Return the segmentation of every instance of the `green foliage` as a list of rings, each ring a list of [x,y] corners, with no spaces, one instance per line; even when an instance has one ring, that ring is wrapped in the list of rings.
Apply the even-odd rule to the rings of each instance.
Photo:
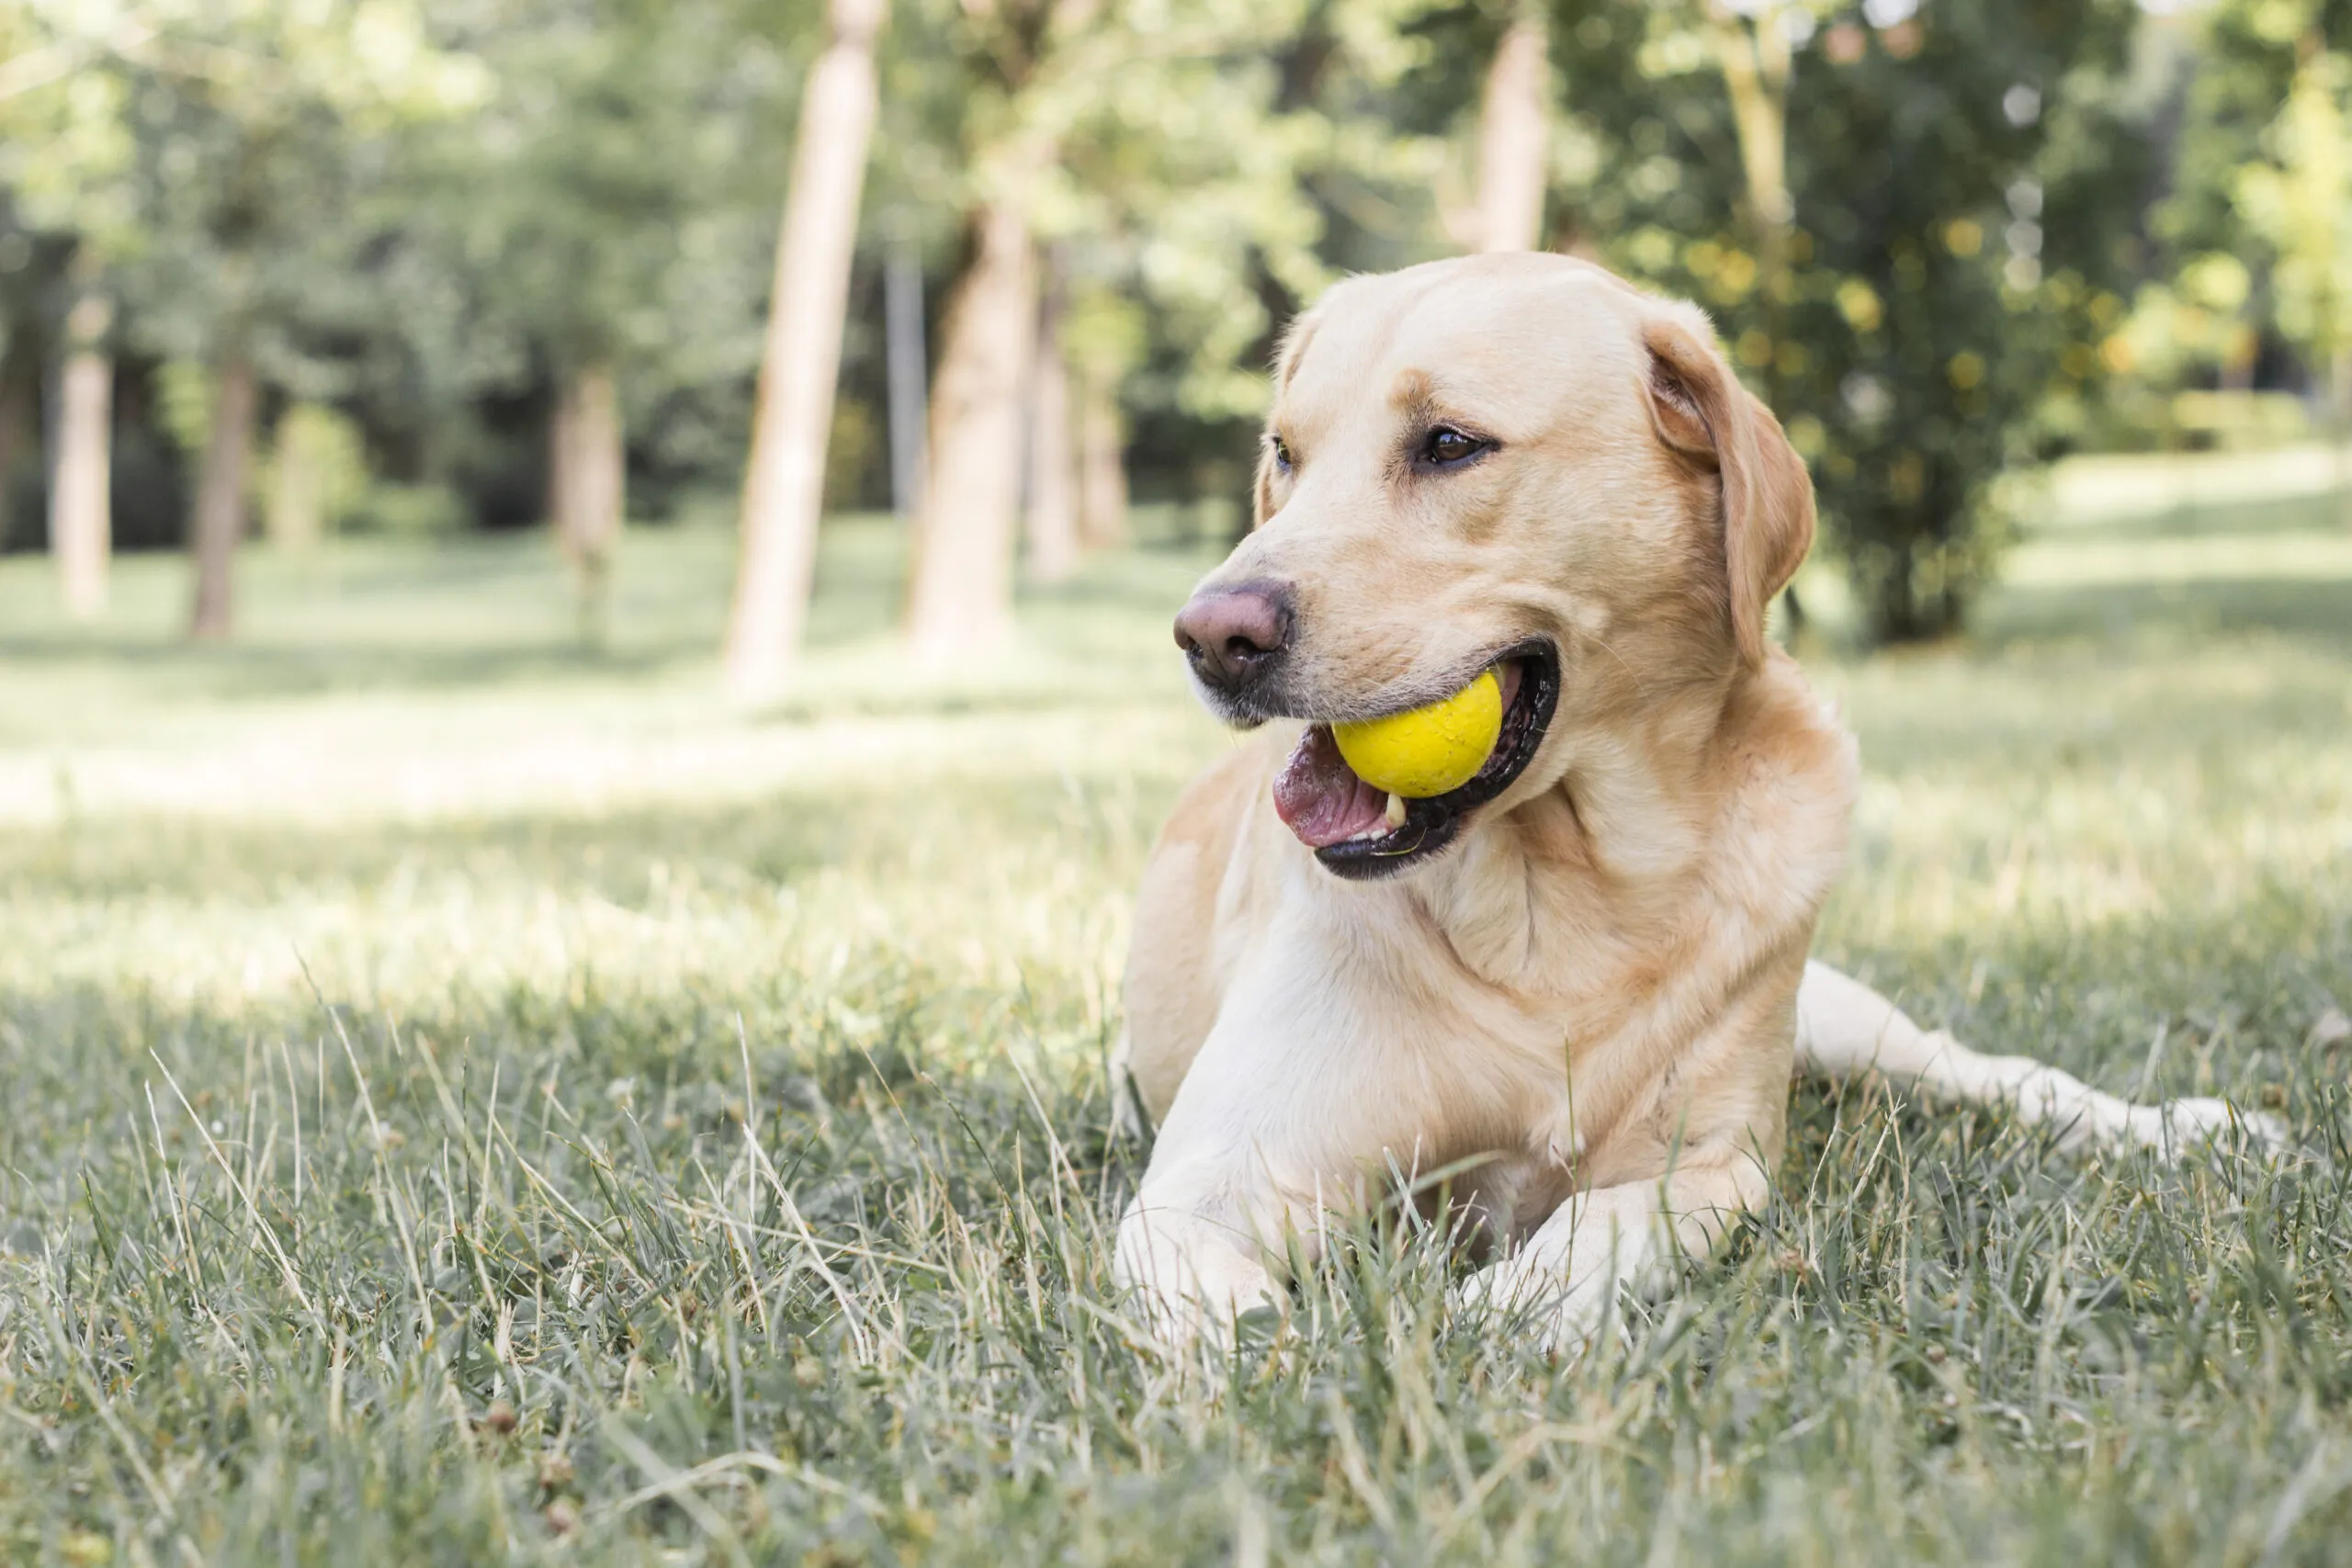
[[[1709,307],[1743,371],[1777,412],[1813,468],[1828,541],[1846,558],[1881,637],[1931,636],[1953,630],[2005,536],[2007,522],[1989,502],[1997,477],[2063,445],[2099,375],[2096,345],[2117,322],[2133,191],[2143,176],[2143,117],[2121,71],[2137,11],[2120,0],[2014,0],[1964,6],[1930,5],[1881,28],[1842,9],[1766,11],[1764,26],[1789,16],[1801,34],[1787,96],[1788,181],[1795,209],[1785,271],[1774,277],[1747,216],[1730,105],[1698,9],[1576,2],[1558,8],[1568,105],[1605,152],[1589,182],[1567,195],[1577,230],[1630,274]]]
[[[316,541],[306,537],[280,538],[281,534],[313,527],[321,534],[331,533],[343,524],[367,491],[369,480],[361,432],[354,422],[326,405],[303,401],[288,407],[277,422],[270,451],[257,473],[257,489],[266,498],[265,519],[276,541],[300,547]]]
[[[2110,357],[2134,378],[2128,390],[2150,400],[2183,383],[2213,380],[2235,389],[2251,386],[2283,344],[2301,359],[2287,372],[2286,386],[2319,384],[2345,360],[2351,240],[2342,215],[2352,203],[2352,133],[2346,130],[2347,84],[2352,82],[2352,7],[2335,0],[2225,0],[2184,19],[2166,35],[2171,67],[2183,80],[2167,194],[2149,213],[2148,228],[2161,249],[2138,299],[2130,330],[2113,344]],[[2352,418],[2352,407],[2338,406],[2338,420]],[[2352,399],[2351,380],[2337,394]]]
[[[418,128],[402,141],[391,192],[401,223],[385,285],[408,310],[398,355],[376,372],[385,389],[422,385],[429,424],[419,435],[447,453],[481,400],[528,397],[550,377],[597,365],[615,370],[632,441],[655,478],[726,469],[740,463],[773,243],[791,85],[801,63],[785,28],[799,13],[774,18],[725,0],[671,5],[626,0],[505,0],[495,6],[450,6],[447,20],[494,85],[472,113]]]
[[[2352,58],[2313,48],[2299,65],[2285,103],[2265,138],[2267,158],[2240,171],[2235,192],[2238,209],[2271,254],[2270,281],[2278,324],[2282,333],[2324,366],[2352,353]]]
[[[1129,374],[1128,400],[1152,414],[1230,427],[1262,412],[1264,357],[1283,320],[1347,267],[1396,265],[1438,253],[1426,219],[1435,149],[1427,138],[1396,130],[1388,95],[1425,51],[1411,31],[1436,6],[1428,0],[1220,0],[1061,8],[1078,18],[1047,26],[1043,0],[984,8],[932,0],[902,6],[886,39],[884,130],[868,211],[886,232],[915,227],[934,257],[955,260],[964,215],[989,188],[989,151],[1024,132],[1050,140],[1058,155],[1034,203],[1036,231],[1069,265],[1078,346],[1097,363]],[[1371,209],[1395,243],[1385,253],[1350,244],[1338,209]]]
[[[187,359],[174,359],[159,367],[153,378],[157,424],[184,456],[193,457],[203,451],[210,435],[211,378],[203,364]]]
[[[530,400],[552,372],[594,361],[616,365],[652,493],[674,474],[722,470],[739,460],[776,202],[773,150],[798,60],[769,37],[792,38],[806,7],[735,3],[671,6],[527,0],[486,6],[384,1],[359,8],[133,4],[110,19],[64,3],[38,8],[29,33],[64,62],[53,80],[0,104],[13,135],[0,139],[0,183],[32,231],[65,234],[84,253],[85,281],[123,301],[123,346],[173,363],[207,364],[226,335],[247,346],[266,384],[299,401],[334,403],[364,421],[378,456],[403,482],[465,483],[481,511],[505,513],[500,493],[537,488],[537,444],[487,434],[484,406]],[[183,412],[172,433],[182,438],[204,422]]]
[[[2295,390],[2344,366],[2351,9],[2343,0],[2233,0],[2154,17],[2128,0],[1987,0],[1987,4],[1546,0],[1557,101],[1550,240],[1703,301],[1813,465],[1832,547],[1853,571],[1883,637],[1949,631],[1993,570],[2017,470],[2086,442],[2278,440],[2282,405],[2179,400],[2209,386]],[[230,328],[247,336],[270,410],[330,404],[361,426],[370,463],[400,484],[447,485],[482,524],[540,516],[552,385],[582,366],[609,365],[621,389],[633,499],[656,514],[736,486],[801,73],[822,30],[817,0],[383,0],[356,8],[137,0],[114,8],[41,0],[0,20],[0,318],[11,353],[51,357],[62,308],[92,288],[119,303],[114,345],[141,379],[154,365],[209,364]],[[1419,261],[1454,248],[1486,67],[1520,0],[899,1],[879,43],[883,102],[845,352],[835,502],[872,502],[882,488],[879,305],[871,263],[887,244],[919,252],[935,310],[964,265],[969,219],[1024,137],[1055,151],[1026,205],[1068,300],[1067,345],[1087,376],[1117,384],[1144,494],[1238,495],[1274,333],[1334,276]],[[1783,234],[1749,209],[1719,34],[1785,28],[1793,44],[1785,129],[1793,223]]]
[[[469,518],[464,500],[448,485],[433,482],[404,484],[393,481],[379,481],[366,486],[355,495],[343,515],[345,529],[356,535],[381,534],[407,539],[447,538],[466,527]]]
[[[485,86],[472,61],[432,49],[413,6],[385,3],[352,19],[319,8],[205,5],[130,10],[127,30],[153,35],[131,46],[95,49],[91,62],[61,86],[70,100],[90,99],[110,107],[121,167],[104,182],[85,181],[74,194],[120,209],[118,236],[98,253],[107,278],[130,303],[131,340],[164,357],[208,361],[226,331],[253,332],[255,359],[271,380],[311,392],[334,391],[334,355],[319,339],[384,323],[373,291],[353,286],[375,231],[365,200],[379,180],[382,141],[407,124],[461,111]]]

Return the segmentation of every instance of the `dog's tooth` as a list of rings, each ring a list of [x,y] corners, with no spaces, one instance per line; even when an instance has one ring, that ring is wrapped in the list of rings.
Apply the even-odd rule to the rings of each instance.
[[[1388,828],[1392,830],[1403,827],[1407,819],[1407,807],[1401,796],[1392,793],[1387,797],[1385,815]]]

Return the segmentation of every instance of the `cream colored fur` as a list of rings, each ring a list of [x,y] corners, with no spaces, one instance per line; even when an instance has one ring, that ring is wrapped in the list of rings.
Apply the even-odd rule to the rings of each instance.
[[[1562,694],[1535,761],[1441,859],[1384,882],[1351,883],[1328,873],[1274,815],[1270,786],[1299,728],[1278,723],[1188,787],[1148,863],[1136,908],[1117,1079],[1158,1141],[1117,1239],[1117,1270],[1179,1337],[1281,1297],[1283,1258],[1315,1251],[1329,1218],[1440,1169],[1497,1244],[1470,1294],[1533,1310],[1553,1344],[1585,1338],[1623,1287],[1656,1288],[1676,1255],[1703,1255],[1766,1192],[1780,1156],[1792,1071],[1883,1072],[1935,1095],[2007,1104],[2075,1137],[2162,1145],[2231,1123],[2219,1101],[2132,1107],[2036,1062],[1984,1056],[1918,1027],[1866,987],[1806,959],[1818,912],[1839,872],[1858,766],[1853,741],[1763,631],[1765,611],[1811,541],[1811,486],[1771,415],[1737,386],[1702,315],[1564,257],[1498,255],[1342,283],[1292,331],[1268,427],[1295,460],[1261,470],[1258,527],[1202,585],[1281,584],[1295,601],[1284,686],[1318,713],[1390,710],[1435,694],[1430,683],[1531,636],[1557,643]],[[1416,473],[1398,456],[1431,423],[1453,423],[1499,444],[1462,472]]]

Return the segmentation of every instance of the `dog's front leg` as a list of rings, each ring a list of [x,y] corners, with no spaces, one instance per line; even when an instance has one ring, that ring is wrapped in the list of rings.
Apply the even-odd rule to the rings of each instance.
[[[1414,1132],[1423,1113],[1398,1094],[1397,1041],[1419,1023],[1410,1002],[1394,997],[1363,942],[1305,917],[1277,923],[1261,951],[1236,979],[1162,1121],[1139,1191],[1121,1220],[1114,1273],[1160,1330],[1182,1341],[1231,1326],[1236,1316],[1261,1304],[1281,1304],[1289,1260],[1317,1256],[1326,1206],[1351,1210],[1363,1201],[1365,1171],[1380,1169],[1385,1154],[1411,1167]]]
[[[1237,1317],[1255,1307],[1280,1303],[1282,1287],[1276,1272],[1293,1243],[1315,1224],[1295,1199],[1303,1158],[1290,1128],[1313,1117],[1312,1105],[1297,1105],[1283,1085],[1257,1083],[1216,1061],[1239,1051],[1213,1033],[1202,1055],[1209,1072],[1196,1068],[1182,1088],[1160,1131],[1140,1189],[1122,1218],[1115,1244],[1114,1272],[1159,1332],[1180,1344],[1231,1329]]]
[[[1122,1218],[1116,1240],[1114,1272],[1120,1283],[1131,1291],[1153,1328],[1180,1346],[1230,1330],[1242,1313],[1277,1303],[1277,1287],[1253,1224],[1238,1208],[1225,1202],[1171,1201],[1164,1195],[1139,1194]]]
[[[1662,1179],[1598,1188],[1576,1193],[1560,1206],[1516,1252],[1478,1272],[1465,1292],[1471,1304],[1530,1314],[1545,1349],[1576,1349],[1593,1338],[1623,1290],[1652,1295],[1667,1283],[1678,1259],[1706,1257],[1738,1216],[1762,1202],[1770,1179],[1761,1158],[1721,1149],[1698,1152],[1697,1163],[1686,1163]]]

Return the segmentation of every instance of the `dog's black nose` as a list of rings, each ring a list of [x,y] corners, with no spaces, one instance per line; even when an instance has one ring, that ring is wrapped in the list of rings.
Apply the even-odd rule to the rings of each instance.
[[[1273,587],[1249,586],[1199,593],[1185,605],[1174,623],[1175,639],[1203,680],[1228,691],[1241,686],[1261,673],[1284,648],[1292,618],[1286,592]]]

